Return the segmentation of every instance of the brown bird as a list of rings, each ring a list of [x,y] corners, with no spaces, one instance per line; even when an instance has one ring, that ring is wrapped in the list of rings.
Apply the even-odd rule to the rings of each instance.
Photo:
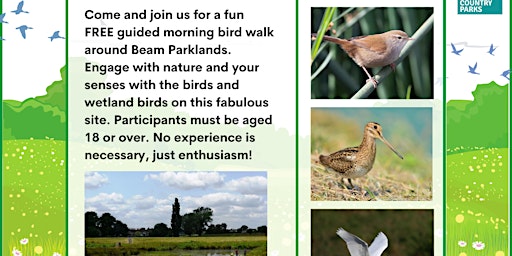
[[[328,169],[338,172],[341,175],[343,183],[343,178],[347,178],[352,188],[354,188],[350,179],[361,177],[368,173],[372,168],[375,159],[376,151],[376,146],[375,139],[379,139],[383,142],[399,157],[403,160],[403,156],[395,150],[393,146],[386,140],[382,134],[382,129],[381,125],[375,122],[370,122],[365,125],[363,139],[361,143],[358,147],[349,147],[333,153],[327,156],[323,154],[319,156],[320,163]]]
[[[323,36],[323,40],[338,44],[348,55],[358,65],[364,70],[368,77],[376,88],[378,82],[370,75],[366,68],[382,67],[383,66],[390,65],[394,69],[394,63],[398,58],[402,49],[409,40],[413,40],[405,32],[398,30],[392,30],[385,33],[354,37],[349,39],[344,39],[328,36]],[[312,34],[313,38],[316,38],[316,34]]]

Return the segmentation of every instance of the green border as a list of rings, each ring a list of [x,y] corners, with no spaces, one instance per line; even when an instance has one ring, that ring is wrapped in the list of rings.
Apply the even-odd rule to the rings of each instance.
[[[442,73],[443,79],[442,78],[443,84],[442,83],[443,93],[443,100],[442,104],[443,108],[442,110],[443,118],[443,134],[442,136],[443,140],[442,144],[443,154],[443,160],[442,158],[443,166],[443,203],[442,207],[443,223],[442,227],[443,231],[442,237],[443,249],[443,255],[446,255],[447,250],[446,246],[447,228],[446,210],[447,200],[447,185],[446,181],[447,177],[447,169],[446,165],[447,151],[446,149],[447,145],[447,140],[446,136],[447,126],[446,117],[447,119],[446,110],[447,105],[446,96],[446,35],[446,0],[443,0],[443,28],[442,26],[443,34],[443,69]]]
[[[69,222],[68,224],[69,216],[69,204],[68,206],[69,198],[69,186],[68,182],[69,160],[68,154],[69,136],[68,138],[69,130],[68,132],[69,126],[68,124],[69,120],[69,81],[69,66],[68,45],[69,41],[68,16],[68,0],[65,0],[65,32],[66,36],[65,41],[65,64],[66,68],[65,75],[66,73],[65,86],[66,90],[65,101],[66,108],[65,115],[65,121],[66,125],[65,132],[65,168],[65,175],[64,173],[65,181],[65,203],[64,201],[66,211],[65,218],[65,231],[66,235],[65,242],[65,247],[66,255],[69,255]]]
[[[295,118],[296,122],[295,127],[295,187],[295,225],[295,249],[296,255],[299,255],[299,197],[299,74],[299,36],[298,38],[299,30],[299,1],[297,0],[295,2],[295,52],[295,90]]]
[[[443,241],[443,255],[446,255],[447,249],[446,241],[447,237],[447,228],[446,209],[447,185],[446,181],[447,171],[446,163],[447,153],[446,149],[447,145],[447,139],[446,135],[447,125],[447,119],[446,108],[447,104],[446,97],[446,50],[447,46],[446,35],[446,0],[443,0],[443,86],[443,146],[444,150],[443,159],[443,235],[442,233]],[[512,205],[511,190],[511,179],[510,174],[512,174],[510,170],[511,167],[510,158],[512,152],[511,148],[512,142],[512,137],[509,131],[508,155],[509,159],[508,164],[509,173],[508,178],[508,190],[509,204],[507,205],[508,211],[508,252],[507,256],[512,254],[510,230],[510,206]],[[510,79],[509,82],[509,87],[508,110],[509,111],[508,124],[510,130],[512,124],[510,114],[512,110],[511,105],[512,91],[510,88]],[[512,28],[512,20],[511,16],[512,12],[512,6],[509,2],[509,28]],[[509,51],[512,49],[510,43],[512,40],[512,36],[509,30]],[[512,67],[512,59],[509,55],[509,68]],[[505,15],[504,13],[499,15]]]
[[[296,187],[295,208],[296,215],[295,226],[296,229],[295,236],[296,243],[295,244],[296,255],[299,255],[299,234],[298,230],[299,224],[299,135],[299,79],[298,75],[299,65],[299,39],[298,35],[299,19],[299,5],[298,0],[295,0],[295,8],[295,48],[296,61],[295,68],[295,85],[296,89],[295,102],[296,131],[295,142],[295,183]],[[443,0],[443,93],[443,148],[446,149],[446,60],[446,0]],[[446,150],[443,155],[443,232],[443,254],[446,255],[446,209]],[[69,74],[68,50],[69,40],[69,35],[68,24],[69,18],[68,13],[69,2],[66,0],[65,4],[66,40],[65,52],[66,60],[66,88],[69,88],[68,80]],[[68,144],[68,140],[66,139],[66,176],[66,209],[68,209],[68,185],[68,172],[69,160],[67,152]],[[0,231],[3,226],[3,205],[2,196],[3,190],[0,190]],[[0,40],[0,69],[3,73],[3,50],[2,43]],[[3,102],[3,80],[0,78],[0,96]],[[69,226],[68,217],[66,217],[65,224],[66,235],[69,236]],[[509,26],[512,27],[512,20],[510,17],[510,13],[512,13],[512,5],[509,4]],[[509,157],[512,152],[510,146],[512,143],[512,137],[509,133]],[[0,111],[2,115],[0,122],[3,126],[3,104],[0,104]],[[510,176],[509,178],[509,209],[512,202],[512,197],[510,197]],[[511,109],[510,98],[512,98],[512,92],[509,88],[509,112]],[[0,139],[2,142],[1,148],[3,153],[3,133],[0,133]],[[66,237],[66,252],[69,252],[69,242]],[[66,104],[68,106],[69,92],[67,89],[66,96]],[[0,13],[3,13],[2,5],[2,1],[0,0]],[[0,184],[3,184],[3,175],[0,175]],[[69,120],[68,112],[66,109],[66,120]],[[1,243],[3,244],[2,232],[0,232]],[[510,67],[512,67],[512,57],[509,60]],[[509,255],[511,254],[510,241],[509,239]],[[0,163],[3,168],[3,159],[0,159]],[[68,129],[66,126],[66,138],[68,134]],[[0,26],[0,34],[2,34],[2,26]],[[509,127],[511,126],[510,117],[509,119]],[[509,224],[510,222],[510,210],[509,212]],[[511,165],[509,161],[509,170]]]
[[[0,151],[2,154],[0,157],[0,165],[2,172],[0,175],[0,184],[2,185],[2,189],[0,189],[0,247],[3,247],[3,235],[1,231],[3,230],[3,212],[4,214],[3,208],[3,151],[3,75],[0,75],[0,97],[1,101],[0,108],[0,115],[1,117],[0,124],[2,128],[2,132],[0,134]],[[3,68],[2,64],[3,62],[3,43],[1,39],[0,41],[0,74],[3,74]],[[3,13],[3,2],[4,1],[0,0],[0,14]],[[4,25],[0,24],[0,34],[3,38],[3,26]]]

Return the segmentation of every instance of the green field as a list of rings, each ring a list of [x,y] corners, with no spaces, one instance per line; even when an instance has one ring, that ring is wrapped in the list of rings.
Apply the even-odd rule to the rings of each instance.
[[[3,239],[2,250],[2,255],[13,255],[17,252],[27,255],[66,255],[66,195],[65,186],[66,182],[65,169],[65,142],[48,139],[46,140],[11,140],[3,141],[3,177],[4,183],[2,188],[3,226],[2,235]]]
[[[508,247],[508,193],[508,154],[507,149],[480,149],[476,150],[447,155],[447,210],[446,214],[447,220],[447,255],[457,255],[461,256],[472,255],[485,255],[502,256],[507,255]],[[477,251],[476,246],[480,245]]]
[[[133,237],[131,245],[128,241],[128,238],[86,238],[86,255],[96,256],[109,255],[197,255],[194,253],[203,252],[204,255],[218,251],[222,251],[222,253],[234,253],[237,249],[242,256],[242,251],[247,250],[247,256],[260,256],[267,255],[266,251],[267,247],[267,236],[220,236],[216,237],[160,237],[156,238],[142,237]]]

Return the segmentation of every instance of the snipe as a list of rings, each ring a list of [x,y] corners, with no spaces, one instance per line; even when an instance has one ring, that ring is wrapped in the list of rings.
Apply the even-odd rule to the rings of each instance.
[[[319,159],[321,164],[327,168],[335,171],[341,174],[341,178],[347,178],[352,188],[354,188],[350,179],[361,177],[368,173],[371,170],[374,163],[376,152],[376,146],[375,139],[379,139],[384,143],[399,157],[403,159],[402,155],[396,151],[394,147],[386,140],[382,134],[382,129],[381,125],[375,122],[370,122],[365,125],[363,139],[361,143],[358,147],[352,147],[346,148],[328,155],[320,155]]]

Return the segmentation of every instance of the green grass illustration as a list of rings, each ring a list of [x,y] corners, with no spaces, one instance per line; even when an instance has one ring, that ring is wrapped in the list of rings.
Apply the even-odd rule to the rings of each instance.
[[[3,188],[3,203],[4,217],[8,216],[9,221],[3,221],[2,238],[3,236],[2,255],[66,255],[66,203],[65,191],[66,185],[65,166],[65,142],[48,139],[44,140],[9,140],[3,141],[3,173],[5,182]]]
[[[509,214],[508,203],[509,176],[508,165],[509,161],[508,146],[508,116],[507,110],[508,94],[508,85],[501,86],[492,82],[488,84],[479,84],[473,93],[474,101],[460,100],[451,101],[447,103],[447,131],[446,186],[446,201],[447,205],[446,214],[446,245],[447,255],[467,256],[472,255],[482,255],[503,256],[508,254],[508,218]]]
[[[489,255],[504,256],[508,249],[508,214],[507,203],[509,199],[507,194],[508,180],[508,154],[507,149],[481,149],[447,156],[448,167],[447,182],[448,186],[447,209],[447,255]]]

